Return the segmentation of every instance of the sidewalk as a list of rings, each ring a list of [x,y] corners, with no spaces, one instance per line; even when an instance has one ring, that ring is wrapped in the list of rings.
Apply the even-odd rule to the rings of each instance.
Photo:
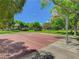
[[[62,40],[56,42],[53,44],[51,45],[54,46],[67,50],[68,50],[72,52],[77,53],[79,54],[79,42],[78,42],[74,39],[70,39],[71,41],[72,42],[67,45],[65,40],[64,39],[60,39]]]
[[[77,50],[79,47],[79,46],[73,46],[72,44],[68,45],[65,44],[65,40],[61,39],[60,41],[55,42],[55,43],[50,45],[46,47],[41,49],[41,50],[45,51],[50,52],[55,56],[55,59],[79,59],[79,50]]]

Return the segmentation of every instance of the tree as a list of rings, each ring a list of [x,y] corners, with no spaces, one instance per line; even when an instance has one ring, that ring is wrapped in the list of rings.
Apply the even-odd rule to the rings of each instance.
[[[55,5],[56,6],[57,6],[56,10],[59,10],[60,10],[60,15],[61,13],[64,17],[66,21],[66,40],[67,38],[66,42],[68,43],[68,28],[69,22],[68,24],[69,20],[69,17],[70,13],[73,14],[75,14],[77,17],[79,13],[79,6],[78,8],[79,4],[75,4],[78,2],[75,3],[71,1],[73,0],[45,0],[45,1],[49,1],[54,3]],[[77,25],[76,27],[77,22],[76,24],[77,20],[75,18],[75,21],[74,26],[75,24],[74,28],[75,28],[74,32],[76,35]],[[77,1],[79,0],[75,0]],[[50,2],[48,2],[48,3],[49,3]],[[46,2],[46,4],[47,4],[47,3]],[[43,0],[43,1],[44,1],[44,0]],[[58,11],[58,12],[59,12],[59,11]]]
[[[25,0],[0,0],[0,19],[9,19],[13,17],[14,17],[15,14],[21,11],[23,6],[24,6]]]
[[[65,29],[65,20],[61,17],[54,17],[51,19],[52,27],[54,30],[60,30]]]
[[[77,0],[62,0],[62,2],[59,0],[57,3],[57,0],[53,0],[55,4],[61,7],[63,7],[64,10],[68,10],[71,14],[75,14],[74,21],[74,36],[76,36],[77,30],[77,21],[78,23],[77,19],[79,19],[75,16],[79,16],[79,6],[78,8],[79,4],[78,5],[79,1]]]
[[[7,20],[1,19],[0,20],[0,29],[3,30],[11,30],[14,24],[14,20],[12,19],[7,19],[9,20],[5,19]]]
[[[69,29],[72,31],[69,33],[73,34],[74,24],[74,19],[75,15],[74,14],[70,14],[69,17]]]
[[[15,20],[15,26],[16,24],[15,28],[16,26],[18,30],[23,30],[24,31],[29,30],[29,25],[25,22],[19,20]]]
[[[28,30],[33,30],[33,23],[25,23],[25,27],[26,26],[30,29]]]
[[[52,25],[51,22],[47,22],[42,25],[43,29],[47,30],[51,30],[52,29]]]
[[[36,31],[38,31],[42,30],[42,27],[40,23],[38,22],[34,22],[32,26],[32,28]]]
[[[15,14],[21,12],[22,9],[26,0],[0,0],[0,20],[1,20],[5,21],[3,22],[6,26],[6,28],[10,26],[12,23],[14,19],[13,19]]]
[[[0,19],[0,28],[2,31],[5,27],[4,22],[5,21]]]
[[[62,9],[67,11],[72,14],[75,14],[74,21],[74,34],[76,37],[77,28],[77,24],[78,20],[76,19],[79,19],[75,16],[78,16],[79,18],[79,6],[78,8],[79,4],[79,0],[43,0],[43,2],[49,1],[54,3],[56,5],[54,6],[62,7]],[[42,6],[45,6],[45,2],[44,5]],[[49,2],[48,3],[49,5]],[[46,4],[47,6],[47,3]]]

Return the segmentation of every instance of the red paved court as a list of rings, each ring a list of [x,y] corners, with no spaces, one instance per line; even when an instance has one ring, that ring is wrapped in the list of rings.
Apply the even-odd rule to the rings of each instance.
[[[25,42],[25,45],[29,47],[27,48],[35,49],[39,49],[44,47],[60,39],[61,38],[58,38],[52,35],[48,35],[44,34],[36,33],[22,32],[14,34],[2,34],[0,35],[0,39],[8,39],[18,41]]]

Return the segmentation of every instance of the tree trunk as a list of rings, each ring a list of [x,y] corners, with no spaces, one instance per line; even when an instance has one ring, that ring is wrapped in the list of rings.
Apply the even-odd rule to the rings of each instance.
[[[77,32],[77,20],[75,16],[74,21],[74,35],[76,38]]]
[[[73,34],[73,28],[71,26],[71,32],[69,33]]]
[[[69,44],[68,33],[68,16],[65,16],[66,24],[66,44]]]

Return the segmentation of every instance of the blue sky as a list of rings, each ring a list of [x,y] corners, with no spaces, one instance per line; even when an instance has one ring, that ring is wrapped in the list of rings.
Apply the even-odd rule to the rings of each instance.
[[[48,21],[52,15],[51,16],[50,10],[53,5],[52,3],[49,7],[48,7],[44,9],[41,9],[40,0],[27,0],[27,2],[25,4],[21,13],[16,14],[14,18],[17,20],[20,20],[26,22],[39,22],[43,23]]]

